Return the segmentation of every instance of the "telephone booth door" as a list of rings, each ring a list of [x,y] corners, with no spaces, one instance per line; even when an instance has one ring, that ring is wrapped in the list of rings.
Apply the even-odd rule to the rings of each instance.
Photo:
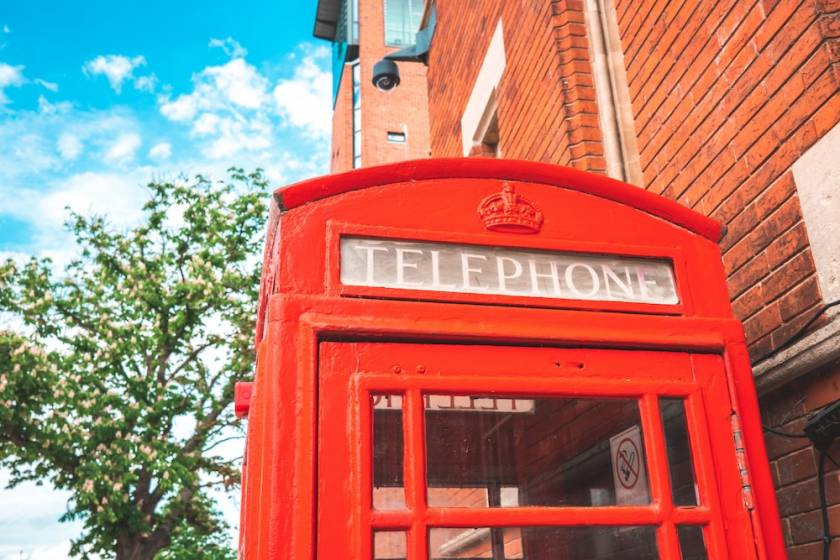
[[[746,559],[758,557],[742,490],[730,416],[730,399],[720,355],[656,351],[441,344],[322,342],[319,351],[317,467],[317,559],[391,560],[506,559],[549,560]]]

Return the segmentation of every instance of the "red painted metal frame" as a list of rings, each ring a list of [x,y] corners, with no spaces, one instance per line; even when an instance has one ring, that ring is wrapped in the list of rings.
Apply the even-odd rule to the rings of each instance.
[[[352,519],[353,529],[344,539],[331,531],[319,539],[319,557],[333,558],[353,549],[357,558],[372,558],[369,539],[352,540],[353,535],[371,535],[374,530],[408,530],[412,558],[427,558],[427,529],[434,527],[481,527],[579,525],[639,525],[658,525],[658,546],[663,558],[680,558],[675,525],[703,525],[709,558],[753,557],[752,542],[737,537],[750,532],[748,512],[739,507],[739,496],[725,496],[732,502],[722,508],[717,489],[719,482],[712,463],[710,429],[719,438],[727,436],[729,424],[727,416],[715,415],[712,409],[729,398],[723,377],[721,360],[696,364],[689,355],[655,352],[503,347],[325,343],[321,347],[321,356],[335,356],[321,373],[320,393],[328,396],[321,406],[321,476],[328,477],[332,471],[354,473],[351,493],[330,487],[320,494],[319,504],[338,519]],[[651,499],[650,506],[477,508],[432,508],[426,504],[422,393],[426,392],[471,394],[488,392],[508,396],[638,397],[649,472]],[[402,394],[405,402],[404,418],[406,511],[375,511],[372,507],[372,459],[371,394]],[[700,500],[699,507],[679,507],[672,504],[667,458],[657,397],[684,397]],[[347,440],[344,428],[348,409],[359,440]],[[556,363],[586,364],[586,380],[575,366],[558,375]],[[618,363],[623,372],[636,372],[618,377],[613,374]],[[736,513],[726,519],[726,534],[721,509]],[[349,408],[331,407],[333,401],[350,403]]]
[[[323,487],[331,477],[318,477],[319,457],[331,457],[319,439],[319,409],[326,400],[339,410],[347,410],[343,427],[344,441],[361,444],[365,416],[319,386],[326,371],[339,371],[340,355],[323,350],[328,342],[409,342],[419,345],[434,343],[522,347],[544,346],[584,349],[634,349],[689,354],[697,380],[686,404],[694,446],[708,450],[694,457],[697,476],[715,482],[706,492],[717,492],[724,524],[731,528],[748,510],[732,505],[742,498],[732,435],[716,429],[736,411],[741,417],[756,503],[749,515],[753,529],[727,538],[741,539],[744,558],[785,558],[785,553],[743,331],[731,313],[717,241],[721,228],[712,221],[655,195],[605,178],[543,164],[488,160],[430,160],[374,168],[309,181],[278,191],[268,230],[257,334],[258,347],[257,370],[249,417],[240,544],[246,559],[314,560],[317,538],[326,528],[317,524],[324,509],[317,507],[315,498],[336,495]],[[332,244],[345,226],[377,229],[379,235],[400,237],[418,231],[450,242],[533,247],[598,247],[611,254],[623,254],[619,247],[649,247],[654,257],[663,255],[655,247],[673,248],[681,260],[677,272],[682,309],[676,314],[651,313],[649,309],[607,309],[595,303],[566,308],[535,307],[533,301],[416,301],[383,293],[351,294],[335,283]],[[519,182],[515,189],[547,215],[541,233],[531,236],[486,232],[474,211],[480,200],[501,188],[501,179]],[[352,535],[354,551],[363,545],[362,529],[336,517],[329,536]],[[336,471],[331,483],[341,486],[357,479],[354,498],[361,505],[361,466],[358,474]],[[408,387],[407,414],[421,415],[418,386]],[[651,396],[642,396],[643,411],[650,425],[657,415]],[[416,484],[411,491],[411,504],[423,503]],[[409,465],[418,481],[424,466],[415,461]],[[671,537],[660,543],[663,551],[673,551]],[[365,389],[361,383],[351,389],[356,399]],[[397,517],[389,522],[404,526],[410,519]],[[424,547],[415,531],[411,546]],[[540,512],[522,512],[534,523]],[[377,515],[370,516],[370,523],[387,523]],[[595,227],[602,216],[609,227]],[[422,451],[422,441],[407,442]],[[604,388],[613,382],[605,373]],[[656,496],[664,500],[664,486]]]

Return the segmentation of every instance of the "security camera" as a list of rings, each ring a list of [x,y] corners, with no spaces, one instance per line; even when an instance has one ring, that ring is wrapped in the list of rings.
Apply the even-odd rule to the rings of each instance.
[[[398,66],[393,60],[383,58],[376,63],[373,68],[373,76],[372,83],[377,89],[384,92],[389,91],[396,87],[400,84],[400,78]]]

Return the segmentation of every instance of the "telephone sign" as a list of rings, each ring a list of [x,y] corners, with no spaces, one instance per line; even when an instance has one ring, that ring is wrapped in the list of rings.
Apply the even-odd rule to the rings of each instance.
[[[659,259],[646,259],[594,254],[581,254],[527,250],[512,248],[351,237],[341,238],[341,282],[349,285],[481,294],[515,295],[546,298],[636,302],[674,305],[678,300],[671,262]]]
[[[784,558],[784,547],[743,329],[732,315],[719,248],[720,224],[664,198],[608,178],[546,164],[482,158],[414,161],[317,178],[275,191],[266,239],[256,337],[257,361],[254,385],[237,390],[237,413],[248,418],[247,451],[243,470],[240,557],[245,560],[426,560],[475,558],[545,560],[560,558],[663,560],[698,558],[750,560]]]

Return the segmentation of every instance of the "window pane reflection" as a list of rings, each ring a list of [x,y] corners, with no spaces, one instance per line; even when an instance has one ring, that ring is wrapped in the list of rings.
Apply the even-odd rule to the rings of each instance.
[[[371,404],[373,416],[373,508],[380,510],[405,509],[405,495],[403,485],[403,422],[401,401],[403,397],[393,394],[371,395]]]
[[[374,560],[404,560],[406,557],[406,534],[402,531],[378,531],[374,533]]]
[[[646,504],[650,502],[638,403],[635,399],[573,398],[533,398],[475,395],[425,395],[428,500],[431,507],[481,507],[552,506],[596,506]]]
[[[682,398],[661,398],[659,402],[661,415],[663,423],[667,454],[674,504],[680,506],[696,506],[698,502],[692,458],[687,429],[684,402]]]
[[[431,559],[475,559],[484,558],[496,560],[508,560],[523,559],[522,540],[522,530],[518,528],[483,528],[441,528],[431,529],[429,535],[429,547]]]
[[[485,558],[497,560],[521,559],[536,560],[554,560],[559,559],[582,560],[655,560],[659,558],[656,543],[656,529],[652,527],[583,527],[470,528],[464,529],[439,528],[431,530],[429,540],[430,556],[433,560]]]
[[[707,555],[701,527],[695,526],[680,526],[677,528],[682,560],[707,560]]]

